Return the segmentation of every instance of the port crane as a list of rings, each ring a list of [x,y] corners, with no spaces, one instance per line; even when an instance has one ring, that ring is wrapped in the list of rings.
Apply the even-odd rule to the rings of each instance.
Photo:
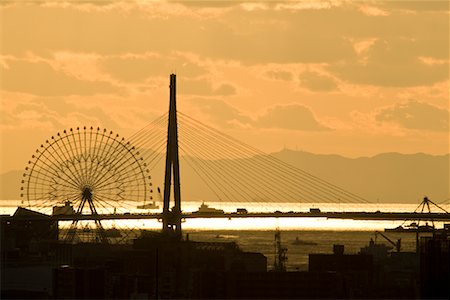
[[[287,254],[287,248],[282,246],[281,241],[281,233],[279,229],[280,228],[277,228],[275,234],[275,254],[274,267],[274,271],[279,272],[285,272],[286,270],[286,265],[287,257],[286,252]]]
[[[401,248],[401,239],[399,239],[395,242],[391,240],[391,239],[381,232],[379,231],[375,231],[375,242],[379,234],[381,236],[392,245],[393,245],[397,252],[400,252]]]

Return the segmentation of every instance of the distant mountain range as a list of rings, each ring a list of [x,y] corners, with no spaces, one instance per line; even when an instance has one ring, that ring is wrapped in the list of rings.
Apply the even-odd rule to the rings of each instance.
[[[314,154],[301,151],[283,150],[270,155],[279,159],[360,196],[372,202],[389,203],[418,203],[425,195],[436,202],[442,202],[448,200],[450,196],[450,154],[444,155],[430,155],[421,153],[413,154],[385,153],[371,157],[349,158],[337,155],[326,155]],[[181,178],[183,199],[203,199],[207,200],[211,199],[211,192],[199,181],[198,177],[194,175],[193,170],[182,170]],[[23,171],[11,171],[0,175],[0,199],[19,199]],[[153,177],[154,185],[163,186],[163,168],[162,163],[153,171],[157,174]]]
[[[300,151],[285,150],[271,155],[292,165],[305,170],[323,179],[363,197],[371,202],[390,203],[419,203],[425,195],[436,202],[440,202],[448,200],[450,196],[450,154],[437,156],[420,153],[414,154],[384,153],[372,157],[348,158],[337,155],[320,155]]]

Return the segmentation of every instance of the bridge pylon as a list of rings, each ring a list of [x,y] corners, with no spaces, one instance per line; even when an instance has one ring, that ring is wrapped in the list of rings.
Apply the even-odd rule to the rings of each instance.
[[[176,74],[170,74],[170,102],[168,118],[167,144],[166,153],[165,177],[164,188],[163,219],[163,233],[174,235],[181,239],[182,235],[181,228],[181,206],[180,183],[179,161],[178,146],[177,110],[176,109]],[[170,198],[172,182],[173,177],[174,205],[171,209],[170,207]]]

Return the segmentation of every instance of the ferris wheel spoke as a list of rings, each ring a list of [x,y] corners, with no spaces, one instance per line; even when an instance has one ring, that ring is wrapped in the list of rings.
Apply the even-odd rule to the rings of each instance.
[[[41,172],[39,169],[40,175],[42,175],[48,173],[50,173],[53,177],[59,175],[57,174],[63,170],[59,169],[55,166],[50,164],[45,161],[42,161],[43,166],[39,166],[40,169],[44,170],[44,172]],[[37,159],[41,159],[42,157],[46,160],[49,158],[45,155],[43,154],[36,158]],[[35,169],[37,172],[38,168],[34,165],[31,171],[32,173]],[[31,172],[30,175],[32,174]]]
[[[104,209],[106,211],[110,213],[111,213],[110,210],[113,210],[118,208],[119,204],[118,200],[108,197],[107,197],[103,195],[103,196],[95,198],[95,203],[102,206]]]
[[[123,170],[119,170],[115,168],[115,167],[117,163],[109,164],[109,165],[106,163],[102,165],[102,168],[105,170],[106,176],[100,177],[98,175],[96,179],[98,183],[98,186],[102,186],[103,183],[109,181],[114,178],[118,176],[120,173],[120,175],[124,175],[123,172],[124,174]],[[122,157],[119,157],[118,160],[122,160]]]
[[[136,186],[139,186],[139,184],[135,184],[136,180],[132,178],[126,179],[122,178],[121,181],[121,185],[126,186],[129,188]],[[97,187],[98,190],[104,190],[117,188],[117,183],[113,181],[111,181],[109,182]]]
[[[29,182],[33,189],[32,193],[36,195],[38,194],[43,195],[47,195],[49,198],[54,197],[59,193],[70,194],[75,192],[75,190],[71,188],[66,188],[62,186],[58,189],[53,188],[55,187],[50,187],[48,188],[44,185],[40,184],[36,184],[33,182]]]
[[[82,184],[84,181],[83,175],[78,164],[78,158],[76,157],[69,157],[68,159],[61,163],[64,167],[64,172],[68,177],[72,177],[72,181],[73,179],[77,184],[78,185]],[[71,156],[73,150],[70,150],[71,146],[71,141],[67,135],[66,135],[62,141],[60,142],[64,143],[69,150],[68,152]]]
[[[95,203],[101,204],[107,212],[112,213],[114,213],[114,211],[125,212],[129,211],[131,209],[136,208],[132,205],[128,204],[123,200],[119,200],[115,198],[109,197],[105,195],[100,195],[102,196],[97,197]]]
[[[39,183],[40,184],[35,184],[32,182],[30,182],[30,185],[33,190],[35,194],[49,195],[49,197],[51,197],[56,195],[59,193],[70,193],[74,192],[74,189],[70,188],[66,188],[62,186],[59,187],[59,189],[52,187],[44,189],[43,187],[46,186]]]
[[[69,201],[74,203],[78,202],[76,200],[80,197],[79,194],[81,194],[77,191],[78,192],[68,192],[62,195],[61,198],[66,198],[59,201]]]
[[[97,182],[100,177],[104,176],[106,175],[101,172],[99,172],[98,167],[102,168],[102,165],[110,158],[109,153],[109,149],[113,146],[111,140],[110,136],[112,133],[111,131],[109,136],[104,134],[107,131],[103,131],[105,132],[101,133],[102,137],[102,142],[100,145],[99,149],[100,156],[102,159],[97,161],[97,164],[92,176],[90,176],[89,182]]]
[[[73,134],[74,144],[74,148],[76,151],[77,155],[76,159],[77,163],[80,167],[81,173],[81,175],[83,179],[83,184],[86,184],[87,181],[85,168],[83,166],[83,161],[85,160],[84,147],[85,146],[82,141],[80,131],[78,126]]]
[[[101,153],[102,154],[100,150],[102,150],[101,146],[102,147],[104,143],[104,141],[105,135],[100,132],[100,128],[97,128],[96,140],[97,142],[99,136],[101,138],[99,142],[97,143],[96,144],[94,150],[97,150],[97,152],[94,151],[94,157],[96,158],[100,158],[102,157]]]
[[[73,161],[74,165],[78,166],[79,171],[80,175],[80,181],[84,184],[86,181],[85,175],[83,171],[82,165],[80,163],[82,159],[82,153],[80,153],[80,149],[79,149],[81,145],[77,142],[77,138],[75,137],[76,133],[71,128],[71,134],[69,134],[68,138],[69,142],[68,144],[70,149],[71,149],[74,156]]]
[[[127,181],[121,180],[120,185],[116,184],[118,183],[114,181],[109,182],[109,183],[97,188],[98,191],[105,191],[114,190],[123,189],[122,186],[126,186],[127,189],[132,189],[136,187],[140,187],[140,185],[138,183],[134,184],[135,182],[135,180],[125,180]]]
[[[87,161],[90,159],[88,151],[88,148],[86,136],[86,127],[84,127],[83,134],[77,129],[78,134],[76,135],[78,136],[80,152],[81,152],[80,157],[84,162],[84,168],[83,166],[83,162],[80,162],[80,166],[82,167],[83,173],[85,179],[85,183],[89,185],[89,172],[88,165]]]
[[[61,152],[53,146],[54,143],[49,143],[50,148],[53,150],[57,157],[56,156],[55,161],[59,161],[66,162],[66,164],[69,160],[66,156],[64,152],[62,152],[63,157],[59,152]],[[71,176],[69,177],[74,178],[75,178],[79,177],[77,173],[72,170],[71,168],[67,168]],[[55,143],[56,144],[58,141],[55,142]],[[47,142],[48,144],[48,139]]]
[[[83,141],[82,143],[84,147],[82,150],[83,156],[81,157],[84,157],[84,169],[86,181],[88,184],[88,174],[89,170],[87,166],[87,162],[89,158],[88,152],[88,148],[86,136],[86,131],[84,127],[83,134]],[[81,134],[79,133],[78,135],[80,139],[81,138]],[[80,143],[81,145],[81,142]]]
[[[105,156],[106,160],[100,165],[104,168],[109,165],[111,169],[118,161],[119,161],[124,157],[128,156],[126,154],[126,150],[127,152],[126,143],[125,145],[120,141],[116,141],[116,144],[113,150],[111,145],[109,148],[105,154]],[[95,180],[100,180],[98,172],[95,178]]]
[[[67,154],[63,156],[65,157],[64,165],[67,166],[71,163],[74,167],[74,171],[76,172],[76,178],[80,180],[82,176],[75,162],[76,157],[77,157],[72,148],[72,142],[70,138],[71,133],[70,135],[65,129],[63,132],[64,135],[57,141],[64,147],[64,152]]]
[[[120,170],[114,169],[116,170],[107,169],[109,170],[105,170],[106,176],[102,178],[101,177],[98,181],[97,187],[101,188],[102,187],[109,184],[114,184],[118,179],[121,182],[129,177],[134,175],[131,170],[126,173]]]
[[[37,171],[33,176],[29,178],[30,183],[31,182],[35,182],[37,184],[42,184],[40,185],[46,184],[49,188],[53,187],[58,186],[61,188],[74,189],[78,189],[79,187],[71,182],[71,181],[66,180],[60,176],[49,177],[47,176],[42,176],[39,178],[35,177],[35,175],[41,175],[39,171]]]
[[[97,181],[97,177],[101,176],[105,176],[101,169],[99,171],[99,167],[101,164],[102,160],[106,159],[105,158],[104,153],[105,155],[105,149],[108,145],[108,139],[106,135],[103,133],[107,131],[105,129],[102,133],[99,128],[97,128],[96,141],[96,142],[93,153],[92,164],[96,168],[91,168],[91,174],[89,178],[89,182],[92,183],[96,183]],[[98,141],[98,140],[100,136],[100,141]]]
[[[105,156],[107,159],[106,163],[108,163],[109,164],[114,162],[120,155],[124,148],[121,142],[117,140],[115,140],[113,144],[113,142],[108,143],[110,144],[110,147],[108,147],[107,152],[105,155]]]
[[[112,148],[114,145],[115,144],[117,145],[114,141],[118,142],[117,141],[111,138],[112,132],[111,130],[109,134],[109,135],[104,134],[106,141],[105,140],[102,148],[102,152],[101,156],[106,163],[109,163],[109,161],[111,158],[110,152]]]
[[[110,180],[113,176],[114,178],[114,173],[125,174],[129,172],[126,168],[132,166],[131,172],[133,172],[138,168],[133,168],[135,164],[139,165],[138,161],[136,163],[137,159],[130,151],[131,156],[129,156],[126,160],[120,159],[119,161],[120,165],[118,166],[117,167],[117,163],[110,167],[113,168],[114,172],[108,177],[104,178],[103,181],[105,181]]]
[[[99,136],[95,135],[93,136],[92,130],[93,128],[91,126],[89,133],[89,151],[88,149],[90,159],[89,160],[89,166],[87,167],[88,171],[88,176],[87,181],[88,179],[88,184],[91,185],[92,184],[93,168],[93,163],[95,156],[95,152],[96,148],[95,145],[97,145],[97,137]],[[92,140],[95,138],[95,141]]]
[[[97,189],[101,191],[110,190],[114,190],[121,189],[117,184],[117,183],[113,181],[108,184],[102,185],[104,186],[99,186]],[[125,186],[129,189],[131,189],[135,187],[139,187],[140,185],[136,183],[136,181],[135,179],[123,180],[122,178],[121,183],[122,184],[120,185]]]
[[[83,167],[84,172],[84,176],[86,181],[85,183],[89,185],[91,184],[90,179],[90,174],[92,171],[92,166],[95,155],[91,152],[93,147],[92,144],[92,126],[89,135],[89,146],[87,146],[87,142],[85,137],[85,140],[86,148],[84,152],[85,153],[84,168]],[[86,128],[84,131],[84,136],[86,133]]]
[[[116,209],[116,212],[129,212],[129,210],[131,210],[135,208],[135,206],[131,205],[123,200],[119,200],[103,195],[102,195],[97,202],[98,203],[102,203],[110,209],[112,208],[113,210]]]
[[[80,159],[80,155],[77,148],[78,148],[74,133],[72,128],[71,128],[69,134],[66,130],[65,133],[65,137],[64,141],[69,151],[70,158],[69,162],[70,161],[76,171],[77,175],[77,180],[80,184],[84,184],[85,180],[81,166],[79,165]]]
[[[98,197],[94,197],[94,202],[104,211],[108,211],[109,208],[110,210],[113,205],[107,201],[103,200],[100,200],[102,199]]]
[[[63,161],[65,165],[68,165],[69,161],[73,163],[74,158],[71,151],[68,146],[70,142],[70,140],[68,139],[66,130],[64,130],[64,137],[62,137],[56,141],[56,145],[59,145],[59,150],[62,154],[62,159],[63,157],[62,163]],[[69,167],[69,171],[73,177],[74,178],[76,178],[78,182],[80,182],[82,177],[75,163],[73,169]],[[58,136],[60,137],[60,135],[58,132]]]
[[[72,181],[67,180],[63,178],[58,174],[51,173],[47,172],[43,172],[42,173],[40,169],[34,169],[30,175],[28,180],[32,180],[32,178],[39,178],[39,181],[42,181],[48,183],[57,184],[56,180],[57,178],[62,180],[66,184],[62,184],[62,186],[65,186],[74,188],[78,188],[78,185],[76,184]]]

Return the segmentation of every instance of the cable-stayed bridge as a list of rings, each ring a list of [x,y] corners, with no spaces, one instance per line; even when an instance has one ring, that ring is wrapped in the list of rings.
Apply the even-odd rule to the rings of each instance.
[[[284,211],[280,203],[295,203],[304,207],[313,207],[318,203],[330,203],[342,205],[348,204],[354,207],[372,203],[364,198],[284,162],[213,128],[183,113],[174,111],[172,105],[169,113],[158,118],[130,138],[139,147],[149,163],[149,168],[153,169],[162,161],[165,154],[165,149],[169,149],[170,137],[167,133],[167,127],[170,131],[170,114],[176,114],[173,118],[177,119],[177,145],[180,151],[183,167],[190,167],[207,188],[214,194],[216,202],[236,203],[237,208],[241,203],[250,202],[257,203],[264,211],[241,214],[234,212],[220,214],[204,212],[200,214],[192,213],[181,213],[181,218],[224,218],[273,217],[318,217],[366,220],[450,220],[450,216],[445,210],[438,206],[439,212],[432,212],[428,200],[428,212],[424,213],[424,206],[421,211],[409,212],[385,212],[375,211],[371,212],[350,210],[345,212],[323,212],[317,210],[309,212],[293,211]],[[158,214],[151,214],[149,218],[159,218]],[[139,214],[134,216],[139,219]]]
[[[67,240],[73,241],[79,222],[90,220],[95,222],[101,241],[107,241],[101,221],[108,220],[157,219],[163,222],[163,231],[181,237],[181,224],[184,219],[195,218],[248,218],[315,217],[364,220],[429,220],[450,221],[450,214],[436,204],[439,212],[432,212],[430,206],[433,202],[426,198],[420,210],[412,212],[391,212],[367,211],[368,200],[309,173],[286,163],[176,110],[176,76],[170,75],[170,103],[169,112],[161,116],[131,136],[128,142],[111,132],[91,127],[79,127],[58,133],[37,149],[24,174],[22,194],[31,208],[50,207],[54,203],[63,201],[74,204],[76,210],[65,211],[72,206],[67,205],[55,213],[55,207],[51,218],[60,221],[73,221],[67,232]],[[210,196],[207,200],[236,206],[233,212],[216,211],[190,212],[184,211],[182,205],[182,191],[190,188],[191,192],[201,188],[207,190]],[[139,204],[151,202],[156,209],[153,181],[165,182],[161,194],[158,186],[158,194],[162,203],[162,212],[136,213]],[[317,208],[308,212],[304,209],[320,204],[337,204],[353,208],[340,211],[322,211]],[[253,211],[236,210],[246,202],[259,208]],[[289,207],[296,205],[298,209],[286,211],[282,203],[289,203]],[[195,175],[203,187],[197,186],[191,178]],[[158,180],[158,174],[165,174]]]

